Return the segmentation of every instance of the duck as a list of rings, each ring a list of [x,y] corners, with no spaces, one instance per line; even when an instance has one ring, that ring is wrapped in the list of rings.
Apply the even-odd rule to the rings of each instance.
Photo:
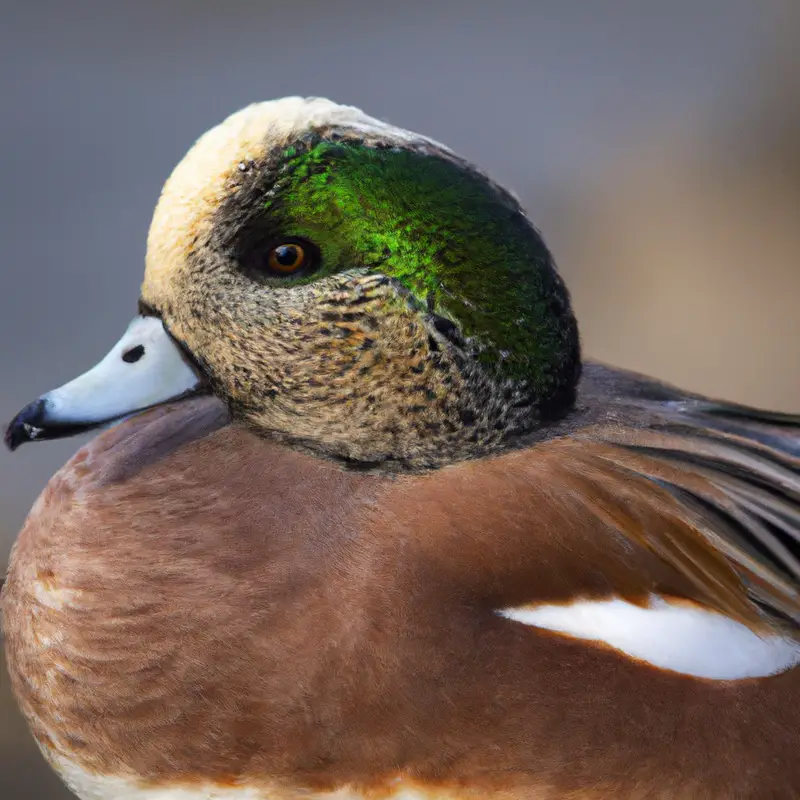
[[[442,143],[322,98],[291,97],[248,105],[203,135],[176,167],[161,191],[148,235],[145,271],[136,316],[116,345],[88,372],[26,405],[5,430],[7,446],[98,431],[44,487],[13,547],[2,597],[4,644],[13,693],[45,758],[81,800],[474,800],[680,800],[800,797],[800,543],[800,417],[716,400],[584,358],[569,292],[543,239],[514,195]]]

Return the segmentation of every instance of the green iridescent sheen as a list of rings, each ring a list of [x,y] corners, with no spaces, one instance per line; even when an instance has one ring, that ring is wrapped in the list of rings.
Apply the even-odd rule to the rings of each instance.
[[[355,143],[322,141],[306,150],[285,150],[286,161],[268,205],[271,219],[282,234],[310,238],[321,248],[322,270],[314,277],[363,266],[395,278],[427,307],[459,324],[462,333],[481,344],[480,359],[511,379],[527,379],[545,396],[567,360],[574,357],[576,333],[567,295],[543,241],[511,197],[478,173],[451,159],[400,148],[377,148]]]

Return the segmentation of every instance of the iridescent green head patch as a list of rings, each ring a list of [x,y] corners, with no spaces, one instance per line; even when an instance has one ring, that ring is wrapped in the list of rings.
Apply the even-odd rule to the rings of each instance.
[[[262,242],[298,236],[315,242],[321,254],[320,270],[305,281],[356,268],[378,271],[397,280],[426,308],[454,322],[473,345],[478,360],[501,377],[529,383],[541,406],[560,406],[573,395],[580,368],[578,333],[567,292],[542,239],[511,195],[450,153],[310,136],[270,158],[270,167],[254,171],[254,184],[235,198],[242,225],[255,229]]]

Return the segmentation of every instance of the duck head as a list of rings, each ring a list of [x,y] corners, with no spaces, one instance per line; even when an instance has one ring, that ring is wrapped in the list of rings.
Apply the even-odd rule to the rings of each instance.
[[[544,242],[513,196],[441,144],[323,99],[289,98],[247,106],[201,137],[166,182],[151,224],[138,316],[107,356],[89,372],[29,404],[9,426],[5,440],[13,448],[26,441],[68,435],[198,391],[211,390],[228,404],[233,418],[265,433],[350,462],[434,464],[491,449],[566,412],[573,405],[580,368],[579,337],[568,294]]]

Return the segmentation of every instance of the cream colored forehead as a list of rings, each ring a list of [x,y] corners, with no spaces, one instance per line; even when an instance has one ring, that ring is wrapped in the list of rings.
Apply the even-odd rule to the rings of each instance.
[[[353,130],[364,136],[377,136],[399,143],[428,143],[445,150],[441,145],[415,133],[390,125],[367,115],[356,107],[340,105],[323,98],[288,97],[276,100],[253,104],[233,114],[201,137],[177,166],[165,184],[153,217],[148,238],[145,283],[149,296],[157,293],[170,271],[180,268],[194,241],[211,223],[213,212],[225,197],[230,177],[240,163],[257,159],[269,150],[289,144],[310,128],[331,127]]]

